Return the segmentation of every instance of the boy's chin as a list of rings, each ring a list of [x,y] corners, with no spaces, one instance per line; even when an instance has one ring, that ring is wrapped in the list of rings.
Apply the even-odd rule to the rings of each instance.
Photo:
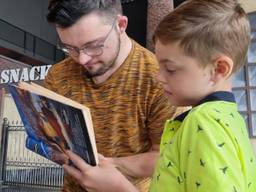
[[[172,98],[168,97],[168,101],[170,102],[172,106],[184,106],[183,103]]]

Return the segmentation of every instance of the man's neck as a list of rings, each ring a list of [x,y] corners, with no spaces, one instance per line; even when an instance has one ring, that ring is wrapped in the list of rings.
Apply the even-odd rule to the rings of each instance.
[[[103,75],[99,76],[93,78],[95,84],[100,84],[104,82],[110,78],[114,72],[118,70],[119,68],[123,63],[129,54],[132,48],[132,42],[130,38],[125,34],[121,37],[120,48],[119,53],[116,59],[114,66],[105,73]]]

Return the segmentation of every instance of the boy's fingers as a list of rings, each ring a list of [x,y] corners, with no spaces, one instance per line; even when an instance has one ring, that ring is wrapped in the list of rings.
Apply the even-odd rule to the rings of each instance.
[[[71,151],[66,151],[66,153],[69,157],[70,159],[73,163],[80,171],[85,172],[91,167],[90,165],[85,162],[82,158]]]

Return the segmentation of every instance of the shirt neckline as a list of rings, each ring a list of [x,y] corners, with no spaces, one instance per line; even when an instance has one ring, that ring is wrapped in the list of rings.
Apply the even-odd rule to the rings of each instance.
[[[232,92],[224,91],[218,91],[213,93],[212,93],[202,99],[195,107],[202,104],[207,102],[218,101],[224,101],[229,102],[236,103],[234,94]],[[186,117],[191,110],[191,109],[177,116],[174,120],[183,121],[185,117]]]

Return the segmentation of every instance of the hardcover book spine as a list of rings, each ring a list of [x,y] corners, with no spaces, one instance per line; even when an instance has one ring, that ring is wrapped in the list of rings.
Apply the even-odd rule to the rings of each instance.
[[[32,120],[31,122],[30,120],[26,118],[33,116],[31,115],[34,113],[31,109],[31,111],[27,111],[24,109],[28,109],[26,105],[25,107],[23,102],[27,102],[28,102],[26,97],[25,97],[25,93],[18,93],[18,89],[10,84],[9,83],[8,88],[13,98],[16,105],[17,109],[19,113],[23,124],[26,130],[26,132],[28,135],[36,140],[40,140],[39,139],[33,128],[33,127],[37,127],[32,125],[31,124],[32,121],[34,124],[38,123]],[[23,94],[24,98],[22,98],[21,94],[22,96]],[[21,100],[23,99],[23,101]]]

